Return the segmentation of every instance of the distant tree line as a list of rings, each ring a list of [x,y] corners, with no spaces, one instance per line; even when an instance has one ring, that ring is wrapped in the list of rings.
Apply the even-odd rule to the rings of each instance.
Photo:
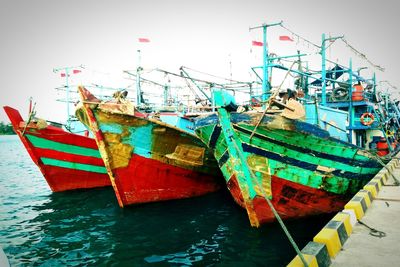
[[[8,135],[15,134],[15,132],[14,132],[11,124],[6,124],[2,122],[0,122],[0,135]]]

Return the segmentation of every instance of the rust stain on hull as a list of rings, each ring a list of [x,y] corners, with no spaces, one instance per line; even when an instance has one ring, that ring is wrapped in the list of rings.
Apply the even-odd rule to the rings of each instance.
[[[178,165],[199,166],[205,165],[203,160],[205,152],[205,148],[187,144],[178,144],[176,147],[174,152],[166,155],[167,158],[175,160],[175,161]]]
[[[134,127],[144,126],[150,123],[146,120],[142,119],[132,116],[122,114],[114,113],[102,110],[97,110],[99,111],[95,114],[97,115],[97,120],[102,122],[104,123],[111,122],[115,124],[118,124],[122,126],[136,126]]]
[[[132,155],[133,147],[129,145],[121,143],[121,135],[123,134],[117,134],[106,132],[102,134],[104,134],[104,138],[106,142],[107,144],[108,142],[108,149],[110,153],[108,153],[109,157],[109,162],[111,169],[119,168],[128,166],[130,159]]]
[[[249,167],[256,178],[257,178],[258,182],[254,184],[254,189],[257,195],[261,196],[265,196],[272,197],[271,182],[271,177],[269,165],[268,160],[266,157],[264,157],[256,155],[249,155],[248,159],[247,160]]]

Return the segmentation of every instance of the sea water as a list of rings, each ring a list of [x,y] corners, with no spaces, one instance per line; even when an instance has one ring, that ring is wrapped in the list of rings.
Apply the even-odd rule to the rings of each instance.
[[[17,136],[0,136],[0,245],[5,252],[12,266],[286,266],[296,254],[292,246],[277,223],[267,224],[258,229],[250,227],[246,212],[235,204],[227,190],[191,199],[154,203],[127,207],[123,209],[119,207],[112,188],[89,189],[57,193],[52,193],[36,165],[32,161]],[[306,219],[286,222],[287,227],[300,249],[304,247],[332,216],[323,216]]]

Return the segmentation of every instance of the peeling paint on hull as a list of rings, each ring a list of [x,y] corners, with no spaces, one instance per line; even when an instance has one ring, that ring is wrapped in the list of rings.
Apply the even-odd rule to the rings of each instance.
[[[212,115],[198,119],[196,123],[196,133],[209,147],[214,149],[214,153],[226,181],[227,186],[236,202],[247,210],[251,224],[255,226],[276,220],[265,198],[268,197],[277,211],[284,219],[297,218],[324,213],[330,213],[340,210],[351,197],[381,169],[380,164],[357,147],[332,138],[323,130],[304,122],[282,118],[277,116],[266,115],[255,131],[251,140],[249,138],[261,117],[259,113],[240,114],[236,113],[225,113],[222,109],[220,116]],[[242,156],[245,162],[238,156]]]
[[[23,136],[22,133],[25,127],[25,123],[18,111],[10,107],[4,107],[4,108],[13,126],[14,130],[18,135],[35,164],[37,165],[52,191],[56,192],[79,189],[109,186],[111,185],[103,162],[94,139],[87,137],[67,132],[59,128],[50,125],[43,128],[39,127],[34,123],[30,123],[26,128]]]
[[[211,175],[179,167],[161,162],[160,161],[142,157],[138,155],[133,155],[130,160],[129,165],[125,168],[118,168],[114,170],[118,192],[124,205],[136,204],[141,203],[167,200],[188,198],[202,195],[213,192],[219,189],[219,185],[215,183],[216,178]]]
[[[351,197],[347,195],[340,195],[331,193],[302,185],[272,175],[271,186],[273,194],[271,201],[274,207],[280,215],[282,219],[286,219],[301,218],[320,214],[336,212],[342,209],[347,202]],[[268,223],[276,220],[264,197],[256,196],[252,201],[252,205],[254,208],[259,224]],[[237,180],[235,177],[231,177],[227,184],[234,199],[238,204],[244,208],[243,197],[239,188]]]
[[[106,105],[90,105],[86,104],[78,111],[80,120],[88,123],[94,135],[109,175],[120,206],[150,202],[186,198],[203,195],[220,189],[222,175],[211,151],[194,135],[157,120],[144,118],[138,115],[122,113]],[[85,96],[90,96],[93,103],[93,98],[87,90],[79,88],[84,103],[86,100]]]

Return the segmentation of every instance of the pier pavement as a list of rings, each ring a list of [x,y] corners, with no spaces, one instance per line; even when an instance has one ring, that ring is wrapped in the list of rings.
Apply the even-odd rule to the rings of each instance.
[[[338,254],[332,261],[331,267],[352,266],[378,266],[385,267],[400,266],[400,186],[393,186],[394,181],[391,176],[382,187],[379,193],[370,206],[364,216],[361,220],[362,224],[358,222],[354,225],[352,233]],[[393,172],[395,177],[400,178],[400,167],[396,167]]]
[[[301,251],[309,266],[315,266],[324,267],[328,266],[337,267],[362,267],[376,266],[385,267],[400,266],[400,186],[395,184],[400,178],[400,161],[397,159],[393,159],[361,190],[346,204],[345,209],[334,216],[328,223]],[[291,267],[298,266],[304,266],[299,257],[297,256],[287,265]]]

